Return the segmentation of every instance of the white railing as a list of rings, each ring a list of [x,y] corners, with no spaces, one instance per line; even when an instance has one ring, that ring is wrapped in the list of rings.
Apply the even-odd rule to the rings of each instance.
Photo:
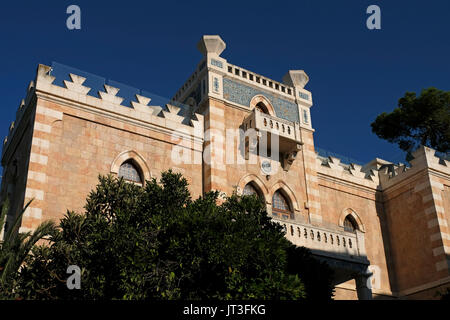
[[[266,114],[254,109],[252,113],[244,120],[244,129],[245,131],[249,129],[262,130],[272,133],[276,134],[281,137],[283,137],[299,142],[301,141],[300,134],[300,130],[298,124],[276,117]]]
[[[304,224],[293,221],[284,220],[273,218],[273,220],[279,223],[285,228],[286,234],[286,238],[296,245],[305,247],[315,251],[319,251],[323,254],[328,254],[332,256],[337,256],[354,260],[359,258],[364,259],[366,258],[366,254],[364,240],[364,234],[358,230],[354,233],[343,231],[330,230],[326,228],[313,226],[308,224]]]
[[[227,63],[227,68],[228,76],[236,77],[240,79],[245,79],[250,82],[253,82],[253,84],[263,88],[291,98],[291,99],[295,97],[295,89],[292,87],[285,84],[268,78],[245,69],[238,66],[232,65],[231,63]]]

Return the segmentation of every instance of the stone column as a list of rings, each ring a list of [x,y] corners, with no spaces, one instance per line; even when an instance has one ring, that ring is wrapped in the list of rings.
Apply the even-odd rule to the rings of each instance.
[[[371,273],[366,270],[367,271],[357,274],[355,278],[356,282],[357,295],[359,300],[372,300],[372,296],[371,279],[372,273]]]

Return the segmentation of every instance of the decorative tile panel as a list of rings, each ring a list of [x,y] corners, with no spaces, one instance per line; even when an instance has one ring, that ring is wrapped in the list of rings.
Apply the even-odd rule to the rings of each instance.
[[[305,124],[309,124],[309,119],[307,110],[303,109],[303,121]]]
[[[300,99],[301,98],[307,100],[309,100],[309,95],[302,92],[299,92]]]
[[[294,103],[277,97],[266,91],[250,87],[232,80],[225,78],[223,80],[223,91],[225,99],[245,106],[249,106],[252,98],[256,95],[260,94],[265,96],[272,103],[277,117],[290,121],[299,122],[298,106]]]
[[[218,78],[214,77],[213,83],[214,89],[215,92],[219,92],[219,82]]]
[[[222,62],[214,59],[211,59],[211,64],[217,67],[222,68],[223,68],[223,66]]]

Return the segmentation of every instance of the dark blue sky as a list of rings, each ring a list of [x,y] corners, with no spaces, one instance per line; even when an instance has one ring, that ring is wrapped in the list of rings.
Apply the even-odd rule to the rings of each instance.
[[[91,1],[16,1],[0,3],[0,27],[1,45],[0,92],[1,100],[0,137],[6,136],[10,122],[14,120],[16,111],[29,83],[34,77],[38,63],[50,65],[52,60],[169,98],[173,95],[195,68],[201,57],[195,45],[203,34],[219,34],[228,46],[222,55],[231,63],[279,81],[289,69],[304,69],[311,78],[306,88],[313,93],[312,117],[316,146],[365,162],[377,157],[393,161],[404,161],[404,155],[397,147],[379,139],[371,131],[370,124],[380,112],[392,110],[406,91],[418,91],[431,86],[450,91],[450,0],[415,1],[411,0],[380,1],[322,0],[270,1]],[[82,14],[82,30],[72,32],[66,28],[66,8],[71,4],[80,5]],[[366,28],[366,8],[372,4],[380,5],[382,12],[382,30],[371,31]]]

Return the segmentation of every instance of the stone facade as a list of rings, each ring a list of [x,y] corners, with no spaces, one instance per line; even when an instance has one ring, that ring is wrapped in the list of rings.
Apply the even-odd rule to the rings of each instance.
[[[278,82],[231,64],[220,56],[226,44],[217,36],[204,36],[197,46],[204,56],[192,75],[166,106],[150,106],[151,99],[137,93],[129,106],[123,105],[120,89],[104,83],[103,88],[94,89],[84,85],[86,78],[69,71],[59,86],[52,73],[61,74],[48,66],[39,65],[36,78],[30,85],[3,147],[2,162],[4,173],[1,189],[1,199],[10,198],[9,222],[28,201],[33,199],[22,220],[21,231],[32,230],[45,219],[59,220],[68,209],[82,212],[86,196],[97,183],[99,174],[121,175],[123,163],[131,163],[142,180],[147,180],[170,168],[183,174],[189,182],[193,198],[211,190],[219,190],[227,194],[234,192],[245,193],[248,187],[257,192],[266,205],[268,213],[285,227],[287,239],[298,245],[305,246],[335,269],[336,299],[378,298],[383,299],[419,299],[434,298],[437,291],[450,286],[450,162],[435,156],[434,150],[424,147],[416,151],[410,167],[377,159],[363,166],[341,163],[340,158],[319,156],[314,145],[314,131],[311,120],[312,94],[304,88],[309,79],[303,70],[291,70]]]

